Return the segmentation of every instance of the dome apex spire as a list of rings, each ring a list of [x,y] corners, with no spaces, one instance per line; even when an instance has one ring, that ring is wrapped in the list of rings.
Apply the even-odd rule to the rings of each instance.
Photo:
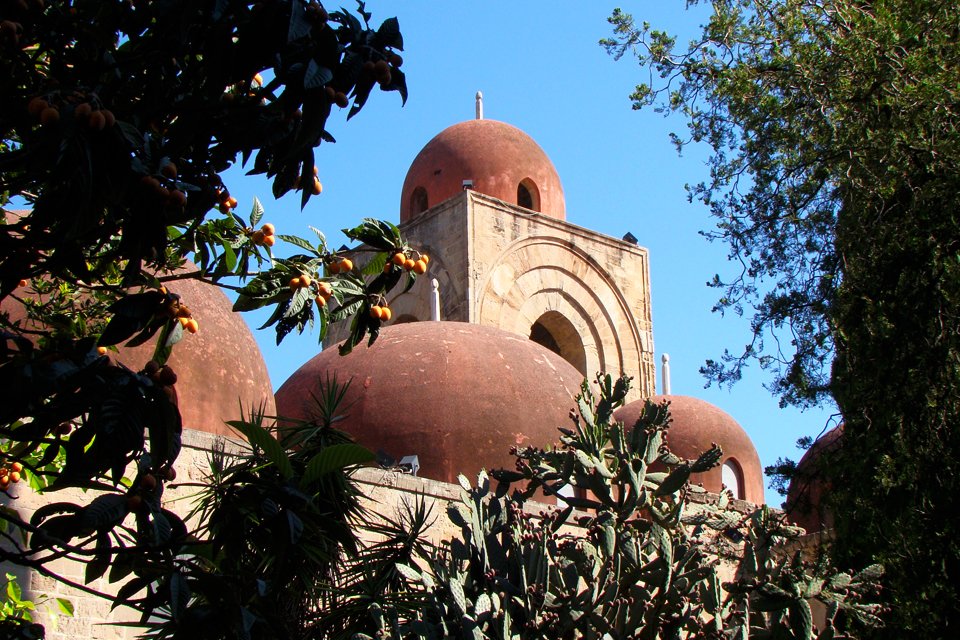
[[[476,120],[483,120],[483,95],[481,91],[477,91],[475,99]]]

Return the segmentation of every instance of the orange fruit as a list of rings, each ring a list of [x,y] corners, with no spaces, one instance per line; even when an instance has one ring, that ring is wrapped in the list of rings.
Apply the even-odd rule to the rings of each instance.
[[[257,73],[253,78],[253,83],[254,83],[261,86],[263,85],[263,79],[260,73]]]
[[[161,174],[168,178],[172,180],[176,178],[178,174],[178,170],[176,165],[172,162],[167,162],[161,169]]]
[[[57,123],[60,117],[59,111],[56,107],[48,106],[40,113],[40,122],[44,125],[51,125]]]
[[[327,268],[331,274],[337,274],[341,271],[341,266],[339,261],[335,262],[327,263]]]
[[[267,236],[274,235],[275,231],[274,225],[270,223],[266,223],[261,228],[263,235]]]
[[[305,274],[300,277],[300,287],[306,288],[310,286],[312,282],[311,276]]]
[[[6,476],[0,476],[0,490],[6,490],[8,487],[10,482],[8,477]]]
[[[28,284],[28,280],[26,279],[21,279],[18,284],[19,287],[26,287]]]
[[[292,289],[296,289],[300,287],[300,278],[298,277],[293,277],[289,282],[289,287]]]
[[[43,98],[39,96],[36,96],[29,101],[27,107],[28,113],[35,118],[39,118],[39,117],[43,110],[50,106],[48,102]]]
[[[266,234],[262,230],[258,230],[251,234],[251,240],[253,244],[258,245],[263,245]]]
[[[315,301],[318,307],[322,309],[327,303],[327,299],[322,295],[318,295],[315,299]]]
[[[87,120],[87,124],[90,129],[96,131],[102,131],[106,125],[106,120],[101,111],[93,111]]]
[[[340,272],[348,272],[353,269],[353,265],[352,261],[348,258],[344,258],[344,259],[340,261]]]
[[[21,472],[23,469],[23,465],[19,462],[13,462],[11,465],[11,470],[15,472]]]
[[[162,468],[159,473],[160,477],[168,481],[172,481],[176,479],[177,475],[176,469],[170,466],[165,466],[167,467]]]
[[[415,265],[415,261],[411,259],[407,258],[404,262],[403,266],[405,270],[409,271],[413,269]]]
[[[88,103],[84,102],[76,106],[74,110],[74,117],[78,120],[85,120],[91,115],[92,111],[92,106]]]
[[[320,281],[318,284],[318,290],[320,294],[326,298],[329,298],[332,294],[332,288],[330,284],[326,282]]]
[[[334,100],[338,107],[342,108],[346,108],[349,104],[349,99],[344,93],[340,92],[336,92]]]
[[[198,322],[194,319],[190,317],[184,327],[189,333],[194,334],[198,331],[199,327]]]
[[[183,208],[187,202],[187,197],[185,193],[179,190],[174,189],[170,191],[169,202],[175,206]]]
[[[385,306],[381,308],[381,319],[384,321],[389,321],[392,316],[392,310],[388,307]]]
[[[313,195],[318,195],[322,194],[323,188],[322,184],[318,178],[314,178],[312,189]]]
[[[425,264],[429,264],[430,259],[428,255],[426,254],[421,254],[420,258]]]
[[[185,317],[178,317],[178,320],[181,326],[185,328],[189,321],[189,318]]]
[[[374,319],[382,319],[382,311],[381,307],[377,305],[372,305],[369,310],[369,315]]]
[[[270,247],[274,246],[276,240],[274,235],[270,234],[271,235],[265,235],[263,242],[264,245]]]
[[[231,197],[228,197],[225,203],[228,207],[232,209],[237,207],[238,203],[238,202],[234,197],[230,196]]]
[[[417,260],[414,264],[412,271],[417,274],[422,274],[426,272],[427,268],[427,264],[421,260]]]
[[[106,355],[108,351],[107,347],[103,346],[98,346],[97,349],[99,355]]]
[[[384,266],[383,272],[385,273],[389,273],[392,269],[394,265],[390,262],[388,261]]]
[[[9,474],[9,478],[10,482],[14,483],[18,483],[21,479],[21,473],[17,471],[13,471]]]
[[[406,257],[403,252],[398,252],[393,255],[391,260],[393,264],[399,266],[403,266],[405,262]]]

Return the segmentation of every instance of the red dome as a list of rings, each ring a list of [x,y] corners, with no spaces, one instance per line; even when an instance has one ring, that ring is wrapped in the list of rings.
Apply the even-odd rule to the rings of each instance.
[[[836,451],[842,443],[843,424],[821,435],[806,452],[798,464],[788,490],[787,498],[784,504],[784,510],[791,521],[811,533],[833,527],[833,514],[828,511],[823,503],[824,492],[830,490],[820,477],[820,466],[823,454]]]
[[[559,177],[551,161],[535,141],[516,127],[495,120],[477,119],[459,123],[447,128],[427,143],[414,160],[407,174],[402,190],[400,223],[408,221],[423,211],[461,192],[464,180],[472,180],[475,191],[561,219],[565,219],[565,201]]]
[[[418,455],[421,477],[453,483],[461,472],[473,481],[480,469],[513,468],[515,459],[509,452],[512,446],[546,446],[559,441],[558,427],[566,426],[583,376],[570,364],[532,340],[495,328],[456,322],[416,322],[385,327],[372,347],[359,346],[347,356],[340,357],[336,348],[327,348],[304,365],[285,382],[276,395],[278,415],[305,420],[314,417],[313,396],[327,376],[335,376],[339,382],[352,381],[340,409],[346,418],[337,425],[354,436],[361,444],[399,459],[408,455]]]
[[[671,422],[666,434],[666,441],[672,453],[684,459],[695,459],[714,443],[719,444],[723,452],[721,464],[704,473],[691,475],[691,482],[702,485],[708,492],[719,493],[724,485],[724,465],[740,485],[740,498],[758,505],[764,503],[763,476],[759,457],[749,437],[739,424],[728,414],[710,403],[693,397],[672,395],[658,395],[649,399],[658,404],[668,399]],[[644,406],[644,400],[629,403],[615,412],[615,418],[628,426],[634,424],[639,417]]]
[[[175,346],[168,364],[177,373],[178,381],[175,387],[184,427],[214,434],[240,437],[223,422],[240,418],[240,406],[246,413],[251,407],[264,405],[266,415],[275,415],[274,398],[268,372],[255,339],[240,314],[233,312],[231,302],[218,287],[192,279],[186,279],[167,283],[168,289],[182,296],[182,302],[189,307],[200,328],[196,334],[188,334]],[[117,359],[131,369],[140,370],[153,354],[155,339],[134,349],[120,346]],[[22,306],[9,296],[3,301],[2,310],[10,313],[11,321],[25,317]],[[31,296],[31,288],[18,290],[20,296]]]

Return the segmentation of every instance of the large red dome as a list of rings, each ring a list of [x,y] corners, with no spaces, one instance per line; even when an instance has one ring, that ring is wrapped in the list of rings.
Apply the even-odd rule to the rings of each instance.
[[[736,497],[757,504],[764,503],[763,478],[759,457],[751,440],[743,429],[730,415],[708,402],[688,396],[668,395],[658,395],[649,399],[656,404],[669,400],[669,411],[672,420],[666,434],[666,441],[671,452],[683,459],[695,459],[714,443],[719,444],[723,452],[721,464],[702,474],[693,474],[690,482],[702,484],[707,491],[718,493],[724,488],[725,466],[728,484],[739,483],[739,491],[734,491]],[[644,400],[639,400],[626,405],[615,412],[615,418],[628,426],[636,422],[644,406]]]
[[[560,219],[565,219],[565,201],[559,177],[550,159],[536,142],[520,129],[496,120],[477,119],[459,123],[447,128],[427,143],[414,160],[406,176],[401,195],[400,220],[406,222],[425,210],[459,193],[465,180],[471,180],[475,191]]]
[[[275,415],[274,397],[267,369],[256,341],[240,314],[233,312],[231,302],[218,287],[193,279],[181,279],[166,284],[169,290],[180,295],[201,328],[196,334],[187,334],[174,348],[168,364],[177,373],[178,381],[175,387],[184,427],[213,434],[240,437],[223,421],[239,419],[242,405],[244,413],[255,407],[263,407],[267,415]],[[116,358],[130,369],[141,370],[153,354],[155,339],[135,348],[120,347]],[[24,319],[26,315],[21,304],[9,296],[3,301],[2,310],[10,313],[11,320]],[[18,296],[32,296],[32,291],[28,287],[18,290]]]
[[[452,483],[461,472],[473,481],[480,469],[513,468],[515,459],[509,452],[512,446],[546,446],[559,441],[558,427],[566,426],[583,376],[562,358],[529,339],[495,328],[456,322],[416,322],[385,327],[372,347],[359,346],[342,358],[336,348],[327,348],[295,372],[276,393],[277,411],[283,417],[307,419],[314,417],[314,394],[329,375],[341,382],[351,381],[340,411],[346,416],[337,426],[353,435],[361,444],[399,459],[410,454],[419,456],[419,476]]]

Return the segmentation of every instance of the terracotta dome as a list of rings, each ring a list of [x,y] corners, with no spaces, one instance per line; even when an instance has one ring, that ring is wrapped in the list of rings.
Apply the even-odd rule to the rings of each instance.
[[[833,526],[833,514],[828,511],[823,503],[824,493],[830,489],[821,478],[819,466],[824,459],[823,455],[837,450],[842,442],[843,424],[827,432],[815,441],[798,463],[789,487],[786,501],[783,506],[788,518],[794,523],[802,527],[810,534]]]
[[[327,348],[304,365],[283,384],[276,396],[278,414],[288,418],[311,419],[315,412],[313,398],[321,382],[334,375],[339,382],[351,381],[340,411],[346,416],[337,426],[352,435],[363,445],[398,459],[417,454],[420,465],[418,476],[453,483],[461,472],[473,481],[480,469],[513,468],[515,460],[509,451],[514,446],[547,446],[559,440],[558,427],[566,426],[583,376],[570,364],[542,346],[523,337],[495,328],[456,322],[416,322],[385,327],[372,347],[359,346],[347,356],[340,357],[336,348]]]
[[[186,335],[175,347],[168,363],[178,376],[176,391],[184,427],[214,434],[240,437],[223,421],[239,419],[241,404],[245,413],[253,406],[265,406],[266,415],[275,415],[273,392],[267,369],[256,341],[240,314],[233,312],[231,302],[218,287],[195,280],[185,279],[168,283],[168,288],[181,296],[201,328],[196,334]],[[131,369],[140,370],[153,354],[154,340],[135,348],[120,347],[117,359]],[[2,310],[10,312],[11,320],[25,317],[22,306],[11,298],[3,300]],[[18,295],[30,296],[30,288],[19,290]]]
[[[723,452],[721,464],[704,473],[691,475],[691,482],[702,485],[707,491],[718,493],[723,489],[725,473],[727,477],[727,485],[739,483],[739,492],[730,487],[738,498],[757,504],[764,503],[763,475],[759,457],[751,440],[744,430],[730,415],[708,402],[688,396],[670,395],[657,395],[650,399],[657,404],[667,399],[672,420],[666,434],[666,441],[673,453],[684,459],[695,459],[714,443],[719,444]],[[636,422],[644,406],[644,400],[629,403],[615,412],[615,418],[629,426]]]
[[[475,191],[561,219],[565,219],[565,201],[559,177],[552,163],[540,146],[529,136],[515,127],[495,120],[477,119],[459,123],[449,127],[428,142],[413,161],[403,185],[400,210],[401,223],[408,221],[423,211],[461,192],[464,180],[472,180]]]

